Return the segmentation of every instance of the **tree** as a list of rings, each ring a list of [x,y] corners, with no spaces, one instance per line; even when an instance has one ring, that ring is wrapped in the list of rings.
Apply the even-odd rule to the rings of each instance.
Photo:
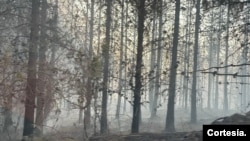
[[[109,59],[110,41],[110,36],[111,18],[111,14],[112,0],[106,0],[107,9],[106,12],[107,17],[106,18],[106,33],[105,42],[103,46],[102,47],[103,54],[104,60],[103,79],[103,85],[102,102],[101,120],[100,134],[107,134],[108,132],[107,115],[107,101],[108,83],[109,65]]]
[[[37,53],[39,34],[39,27],[38,29],[39,21],[39,14],[40,2],[36,0],[32,0],[31,20],[30,34],[29,51],[28,61],[27,80],[26,92],[25,105],[24,121],[23,136],[32,136],[33,132],[34,124],[35,102],[36,88],[36,82],[37,84],[36,77],[36,71],[37,57]]]
[[[140,114],[141,110],[140,104],[141,100],[141,92],[142,84],[141,80],[142,68],[142,62],[143,44],[143,37],[144,27],[145,9],[145,0],[139,0],[138,2],[137,0],[138,16],[138,20],[137,31],[138,35],[137,46],[136,63],[135,78],[134,99],[133,104],[133,109],[132,126],[131,133],[138,133],[139,131]]]
[[[226,39],[225,44],[226,44],[225,48],[226,46],[225,53],[225,66],[229,65],[228,64],[228,59],[229,43],[229,17],[230,19],[229,15],[230,11],[229,13],[230,9],[230,0],[228,0],[227,16],[226,31]],[[224,78],[224,101],[223,108],[225,113],[228,112],[228,87],[227,89],[228,84],[227,75],[225,75]],[[228,74],[228,69],[229,68],[225,67],[225,74]]]
[[[53,101],[55,90],[54,92],[55,88],[55,69],[56,53],[58,49],[58,47],[56,44],[56,42],[52,42],[51,45],[51,57],[49,61],[47,61],[49,67],[48,68],[46,71],[48,72],[48,77],[47,81],[48,83],[46,86],[47,90],[45,96],[46,102],[45,100],[44,107],[44,120],[47,119],[48,119],[50,113],[53,108]],[[58,40],[58,4],[58,0],[55,0],[55,3],[53,7],[53,12],[52,21],[49,26],[53,29],[51,32],[52,33],[52,37],[55,41]]]
[[[216,54],[216,65],[219,66],[220,62],[219,63],[220,59],[220,53],[221,49],[220,51],[221,45],[221,30],[222,24],[221,26],[222,20],[222,7],[218,8],[220,9],[219,13],[219,17],[218,21],[219,19],[218,23],[219,21],[218,30],[217,39],[218,39]],[[214,76],[216,77],[215,90],[215,96],[214,94],[215,101],[214,108],[217,109],[218,109],[219,103],[219,77],[218,75]],[[215,70],[218,71],[218,70],[219,69]]]
[[[149,81],[149,108],[151,113],[151,117],[153,116],[154,106],[153,107],[154,102],[154,98],[155,84],[155,72],[156,56],[155,41],[154,43],[155,39],[156,23],[156,12],[154,9],[153,14],[153,19],[151,40],[151,47],[150,64]],[[153,6],[155,10],[156,8],[156,0],[154,0],[153,2]]]
[[[160,94],[159,90],[161,86],[160,81],[161,64],[162,44],[162,31],[163,21],[162,23],[163,11],[162,0],[160,0],[159,3],[159,29],[158,34],[159,32],[158,40],[157,57],[157,62],[156,60],[157,64],[158,62],[156,71],[155,86],[155,93],[154,97],[153,106],[154,109],[153,109],[151,117],[155,117],[156,115],[158,105],[156,104],[158,104],[157,100],[158,102],[159,92]]]
[[[94,19],[94,4],[95,0],[91,0],[91,14],[90,25],[90,29],[89,48],[88,59],[91,61],[88,61],[89,65],[88,63],[87,74],[88,72],[87,85],[86,83],[87,89],[86,87],[87,91],[85,96],[86,98],[86,105],[87,107],[84,112],[84,123],[85,129],[88,129],[90,125],[91,119],[91,102],[93,94],[93,85],[92,87],[93,81],[93,73],[92,71],[94,67],[91,63],[93,60],[93,37]],[[86,37],[88,37],[87,35]],[[87,30],[86,31],[87,33]]]
[[[197,110],[196,106],[197,86],[196,87],[197,81],[197,71],[198,55],[199,40],[199,36],[200,20],[200,0],[197,0],[196,7],[196,11],[195,28],[195,39],[194,50],[193,63],[194,61],[193,68],[193,81],[192,85],[191,102],[191,123],[196,123],[197,121]]]
[[[210,28],[209,41],[210,39],[209,46],[209,68],[211,68],[213,63],[214,58],[213,57],[214,53],[213,48],[214,44],[213,41],[214,43],[213,38],[213,30],[214,26],[213,28],[214,20],[214,11],[212,8],[211,17]],[[212,75],[207,76],[209,77],[208,80],[208,92],[207,107],[209,109],[211,109],[211,102],[212,86],[213,82],[212,79],[213,79]]]
[[[184,100],[183,104],[186,110],[188,106],[189,84],[189,77],[190,61],[190,49],[191,51],[190,46],[191,42],[190,41],[191,28],[192,24],[191,22],[192,16],[191,18],[192,14],[191,1],[188,1],[188,7],[189,7],[187,11],[186,29],[186,33],[185,38],[186,42],[185,43],[185,47],[184,54],[185,52],[184,61],[185,59],[184,63],[183,84],[183,93],[184,97],[183,100]]]
[[[47,29],[46,29],[47,11],[47,0],[43,0],[42,2],[41,9],[41,24],[40,31],[41,37],[40,35],[40,40],[39,44],[40,44],[38,57],[39,59],[39,61],[38,66],[39,64],[38,71],[37,90],[38,90],[37,95],[37,103],[36,118],[35,122],[37,129],[38,127],[39,134],[42,134],[43,130],[44,114],[45,95],[45,90],[46,84],[45,86],[46,80],[46,54],[47,46],[46,33]]]
[[[124,29],[124,0],[122,0],[122,4],[121,7],[122,5],[121,16],[121,34],[120,49],[120,53],[119,68],[119,73],[118,80],[119,78],[118,86],[119,84],[118,89],[118,99],[117,103],[116,118],[119,119],[120,111],[121,100],[123,83],[122,76],[123,78],[123,70],[122,72],[123,66],[123,56],[124,52],[123,54],[124,50],[123,52],[124,45],[123,47],[124,41],[123,42],[124,38],[124,33],[123,35]]]
[[[128,58],[127,60],[128,56],[127,58],[128,50],[128,30],[129,29],[125,28],[125,42],[124,49],[125,47],[124,52],[124,63],[125,61],[124,68],[125,66],[124,76],[125,80],[124,78],[124,90],[125,88],[124,95],[124,104],[123,113],[127,112],[126,111],[127,103],[128,96],[127,95],[127,83],[128,85],[127,80],[127,64]],[[126,6],[125,13],[126,11],[125,20],[125,27],[128,27],[128,11],[129,5],[128,7],[128,2],[126,2]]]
[[[176,81],[176,73],[178,65],[177,60],[178,39],[179,37],[179,24],[180,6],[180,0],[176,0],[175,7],[175,14],[174,29],[173,46],[172,50],[172,54],[170,70],[169,90],[169,95],[167,109],[167,114],[166,118],[165,131],[169,132],[173,132],[175,131],[174,118],[175,97]]]
[[[247,63],[249,55],[248,56],[249,52],[249,44],[250,46],[249,39],[249,27],[248,29],[249,25],[250,13],[250,7],[248,2],[248,4],[246,3],[245,13],[246,17],[243,19],[245,19],[244,24],[245,24],[244,27],[244,40],[242,44],[243,46],[244,44],[244,48],[242,52],[243,59],[243,63]],[[243,85],[242,90],[242,106],[245,106],[243,107],[242,108],[243,112],[245,110],[247,106],[249,106],[250,97],[248,93],[249,87],[245,85]],[[242,80],[243,84],[247,84],[248,81],[249,83],[249,78],[243,77]],[[243,66],[242,70],[242,74],[247,74],[247,66]]]

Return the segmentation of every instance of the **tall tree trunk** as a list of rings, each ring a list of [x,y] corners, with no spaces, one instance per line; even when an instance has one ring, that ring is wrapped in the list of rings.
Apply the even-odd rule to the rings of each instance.
[[[158,108],[157,102],[158,104],[158,99],[160,91],[159,91],[161,86],[160,85],[161,63],[161,58],[162,54],[161,56],[162,50],[162,24],[163,26],[162,19],[163,12],[162,9],[163,11],[162,4],[162,0],[160,0],[159,3],[160,8],[159,11],[159,27],[158,34],[159,32],[158,41],[157,58],[157,66],[156,73],[155,88],[155,92],[153,104],[153,109],[154,107],[151,117],[155,117],[157,112],[157,106]]]
[[[100,130],[101,134],[107,134],[108,132],[107,115],[107,106],[108,84],[109,65],[109,59],[110,41],[110,34],[111,20],[111,16],[112,0],[106,0],[107,8],[106,13],[107,17],[106,18],[106,35],[105,44],[103,46],[104,65],[103,76],[103,86],[102,103],[101,120],[101,125]]]
[[[84,112],[84,123],[85,129],[88,129],[90,125],[91,121],[91,103],[93,92],[93,86],[92,88],[93,80],[93,67],[96,67],[89,64],[88,72],[88,76],[87,85],[86,102],[87,105],[85,106],[87,107]],[[95,0],[91,0],[91,13],[90,26],[90,30],[89,35],[90,33],[89,44],[89,54],[88,58],[92,61],[89,61],[90,64],[93,60],[93,38],[94,14],[94,8]]]
[[[88,47],[89,35],[89,31],[88,33],[89,29],[89,0],[84,1],[86,2],[86,12],[85,19],[86,17],[85,26],[86,24],[85,31],[85,38],[84,47]],[[83,120],[81,119],[80,118],[82,118],[83,111],[84,113],[84,117],[83,121],[84,125],[84,129],[88,129],[86,128],[89,122],[90,121],[88,117],[89,117],[89,112],[91,112],[87,109],[80,108],[79,110],[79,121]],[[86,104],[85,105],[86,107],[89,101],[89,94],[88,94],[90,91],[89,85],[90,81],[88,76],[87,81],[83,80],[84,84],[85,88],[86,86],[86,91],[87,91],[85,95],[84,95],[86,100]],[[89,68],[85,68],[85,70],[89,76],[90,69]],[[87,59],[91,60],[92,59],[88,56],[89,58]],[[92,48],[89,48],[89,52],[90,54],[90,49]],[[88,63],[90,62],[92,61],[88,61]],[[89,64],[88,65],[89,67]]]
[[[125,28],[126,26],[125,31],[125,44],[124,48],[125,46],[125,51],[123,52],[125,52],[124,56],[125,56],[124,60],[125,64],[124,65],[125,69],[124,76],[124,90],[125,88],[124,95],[124,102],[123,113],[127,112],[126,111],[128,97],[127,94],[127,63],[128,65],[127,60],[127,56],[128,40],[128,31],[127,27],[128,21],[128,2],[126,2],[126,9],[125,24]]]
[[[56,43],[52,42],[51,51],[51,57],[49,63],[48,61],[49,67],[48,74],[49,76],[47,82],[48,82],[46,86],[47,90],[47,92],[45,96],[46,102],[45,100],[44,109],[44,120],[48,118],[49,114],[51,111],[53,106],[54,88],[54,71],[56,56],[57,46],[56,48]],[[55,41],[58,40],[57,30],[58,18],[58,0],[55,0],[55,4],[53,8],[53,21],[50,25],[50,27],[54,30],[51,32]]]
[[[39,65],[38,71],[37,90],[38,90],[37,95],[37,104],[36,119],[35,123],[38,130],[39,134],[42,134],[43,132],[44,111],[45,93],[46,73],[45,74],[46,64],[46,53],[47,47],[46,34],[47,28],[45,27],[46,23],[47,15],[47,0],[43,0],[42,2],[41,9],[41,21],[40,34],[41,32],[40,41],[40,45],[39,52],[38,56],[39,60],[38,66]]]
[[[112,40],[114,36],[114,33],[113,29],[115,28],[114,23],[115,22],[112,22],[111,27],[110,37],[111,41],[110,39],[110,44],[109,49],[110,47],[109,54],[110,52],[109,56],[110,64],[108,78],[108,84],[111,84],[108,86],[108,90],[110,90],[110,92],[108,92],[108,102],[109,104],[107,105],[112,105],[113,100],[113,96],[111,92],[114,88],[114,83],[113,79],[114,81],[115,71],[114,58],[115,58],[113,53],[115,52],[115,48],[113,40]],[[112,19],[112,16],[111,17]]]
[[[39,30],[38,26],[39,22],[39,12],[40,2],[36,0],[32,0],[31,20],[30,38],[29,49],[28,67],[27,74],[27,84],[26,91],[25,106],[24,121],[23,136],[30,136],[33,134],[34,124],[35,105],[36,85],[36,74],[37,54],[38,42],[39,34]]]
[[[134,87],[135,71],[133,70],[137,69],[135,67],[134,61],[135,63],[135,59],[136,60],[134,56],[132,58],[131,68],[130,71],[131,69],[130,74],[130,78],[129,83],[131,84],[129,84],[131,87],[131,89],[133,92],[131,92],[131,101],[134,101],[134,96],[133,96],[134,89],[135,85]],[[136,50],[135,52],[137,44],[136,45],[137,30],[135,30],[139,28],[135,26],[134,25],[134,29],[133,32],[134,30],[133,38],[133,42],[134,40],[133,45],[133,51],[132,51],[135,55]],[[132,106],[131,104],[130,111],[133,111],[133,105]],[[136,17],[135,21],[138,22],[138,17]]]
[[[124,49],[123,43],[124,45],[123,41],[124,37],[123,38],[124,34],[123,36],[124,28],[123,30],[124,24],[124,0],[122,0],[122,4],[121,7],[122,5],[121,18],[121,31],[120,35],[121,33],[120,49],[120,53],[119,68],[119,73],[118,80],[119,78],[118,87],[118,98],[117,105],[116,114],[116,118],[119,119],[120,111],[121,103],[121,99],[123,83],[123,78],[122,80],[123,72],[122,70],[123,66],[123,47]]]
[[[101,17],[102,9],[103,8],[99,8],[98,11],[99,12],[98,15],[98,40],[97,38],[98,44],[97,53],[98,55],[102,52],[100,52],[101,42],[100,40],[101,36],[101,21],[102,15]],[[100,3],[99,7],[103,6],[102,5],[102,3]]]
[[[229,65],[228,64],[228,57],[229,41],[229,20],[230,16],[229,18],[230,11],[229,13],[230,9],[230,0],[228,0],[227,16],[226,35],[226,39],[225,44],[226,44],[225,48],[226,46],[225,51],[225,66]],[[224,100],[223,109],[226,114],[228,111],[228,87],[227,89],[228,84],[227,75],[225,75],[224,78]],[[228,67],[225,67],[225,74],[228,74]]]
[[[218,33],[217,37],[218,35],[218,41],[217,48],[216,52],[217,50],[216,59],[216,65],[219,66],[220,64],[219,59],[220,61],[220,50],[221,42],[220,44],[221,40],[221,27],[222,13],[222,9],[220,6],[219,20]],[[215,90],[215,94],[214,99],[215,97],[214,101],[215,99],[214,109],[216,109],[216,111],[219,107],[219,77],[218,75],[214,76],[216,77]]]
[[[156,23],[156,12],[154,9],[153,17],[152,32],[151,45],[151,49],[150,64],[149,81],[149,107],[151,114],[151,118],[154,110],[153,102],[154,104],[154,98],[155,82],[155,66],[156,60],[155,55],[156,57],[155,43],[155,39]],[[154,0],[153,2],[153,6],[155,10],[156,8],[156,0]]]
[[[196,13],[195,30],[195,37],[194,52],[193,63],[194,61],[193,68],[193,81],[192,85],[191,102],[191,123],[196,123],[197,121],[197,104],[196,100],[197,94],[197,73],[198,57],[199,38],[199,34],[200,20],[200,0],[197,0],[196,7]]]
[[[174,132],[175,130],[174,118],[175,96],[176,90],[175,92],[176,86],[176,74],[178,65],[177,62],[177,51],[178,47],[179,29],[179,25],[180,7],[180,0],[176,0],[175,9],[175,15],[174,32],[173,43],[171,63],[170,70],[170,77],[169,90],[169,94],[167,110],[166,122],[165,127],[165,131],[170,132]]]
[[[187,21],[187,32],[186,39],[187,43],[186,41],[186,45],[185,49],[186,48],[185,52],[187,53],[185,57],[186,57],[185,75],[185,83],[184,81],[185,86],[183,87],[185,87],[184,96],[184,106],[187,111],[188,105],[189,89],[189,75],[188,71],[190,70],[190,47],[191,39],[190,41],[191,36],[190,38],[191,30],[191,24],[192,26],[191,22],[192,10],[191,2],[189,2],[189,11],[188,11],[189,13]]]
[[[136,65],[135,80],[134,98],[133,107],[133,111],[132,126],[131,133],[138,133],[139,131],[140,115],[141,109],[140,105],[141,97],[141,89],[142,85],[141,78],[142,61],[143,55],[142,57],[143,49],[143,37],[144,27],[145,9],[145,0],[139,0],[138,3],[137,8],[138,6],[138,20],[137,31],[138,35],[137,46]]]
[[[213,57],[214,53],[213,48],[214,47],[213,40],[213,32],[214,32],[213,30],[214,26],[213,28],[214,20],[214,11],[212,8],[212,13],[210,27],[210,31],[209,40],[210,38],[208,53],[209,51],[209,61],[208,59],[209,68],[211,68],[214,60],[214,55]],[[209,109],[211,109],[211,93],[213,92],[212,89],[212,81],[213,83],[212,75],[207,76],[209,77],[208,80],[208,92],[207,107]]]
[[[96,82],[95,85],[96,83],[95,89],[96,87],[94,95],[94,135],[98,134],[97,127],[99,114],[98,111],[99,107],[98,109],[98,105],[99,87],[98,82],[99,78],[94,82]],[[100,7],[98,10],[98,32],[97,39],[98,37],[97,42],[98,45],[97,52],[98,57],[101,53],[100,51],[101,43],[100,39],[101,35],[101,14],[102,10]],[[101,2],[99,6],[103,5],[102,4]]]
[[[245,24],[245,28],[244,26],[245,30],[244,38],[245,50],[245,54],[244,58],[245,56],[244,60],[245,62],[243,63],[247,63],[247,62],[249,55],[248,56],[249,52],[248,54],[249,50],[249,44],[250,46],[249,39],[249,24],[250,20],[249,22],[250,16],[250,4],[248,3],[246,3],[246,11],[245,9],[246,15],[245,13],[246,17],[244,22]],[[246,106],[250,104],[250,95],[246,93],[249,91],[249,86],[248,88],[245,84],[246,98],[245,97],[246,102],[247,105]],[[243,66],[246,67],[244,68],[246,72],[249,71],[250,70],[246,68],[249,68],[247,66]],[[246,83],[249,83],[249,77],[246,78]],[[248,73],[244,73],[246,74]]]
[[[247,63],[248,61],[249,56],[248,55],[249,49],[248,45],[249,46],[248,40],[249,40],[248,32],[249,32],[248,26],[249,24],[250,5],[248,4],[245,5],[246,9],[244,10],[246,14],[244,15],[246,15],[244,23],[245,24],[244,28],[245,30],[244,36],[244,40],[242,44],[244,47],[242,51],[242,63]],[[247,77],[242,77],[241,79],[242,85],[241,90],[242,96],[241,94],[242,100],[241,106],[241,110],[244,111],[246,110],[250,103],[249,99],[248,88],[247,84],[249,80],[248,79]],[[246,69],[249,68],[246,65],[241,67],[243,76],[244,75],[247,74],[248,70]]]
[[[95,0],[91,0],[91,4],[90,15],[91,13],[90,22],[90,33],[89,31],[90,36],[89,41],[90,39],[89,44],[90,44],[89,47],[89,56],[92,61],[93,53],[93,36],[94,22],[94,17],[95,19],[94,15],[94,11],[95,7],[94,8],[95,4]]]

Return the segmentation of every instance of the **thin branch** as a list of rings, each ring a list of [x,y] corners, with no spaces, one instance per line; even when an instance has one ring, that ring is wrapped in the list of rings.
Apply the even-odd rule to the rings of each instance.
[[[209,72],[200,72],[203,73],[213,74],[215,76],[216,75],[221,76],[219,75],[227,76],[225,75],[229,76],[233,76],[234,78],[239,77],[250,77],[250,75],[240,75],[237,73],[232,74],[232,73],[225,74],[225,73]]]
[[[240,64],[234,64],[236,65],[232,64],[224,66],[210,67],[211,68],[197,70],[196,72],[200,72],[199,71],[203,73],[206,73],[203,71],[207,71],[213,69],[217,69],[218,70],[223,68],[232,67],[237,67],[246,66],[250,65],[250,63],[244,63]],[[187,72],[190,73],[194,73],[192,72]],[[214,73],[213,71],[212,73]]]

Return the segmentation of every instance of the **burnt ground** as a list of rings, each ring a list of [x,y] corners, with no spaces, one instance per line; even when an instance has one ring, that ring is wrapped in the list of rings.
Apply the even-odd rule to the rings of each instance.
[[[183,121],[181,122],[177,122],[176,125],[176,131],[178,132],[171,133],[167,133],[159,129],[164,129],[164,125],[161,119],[158,116],[158,119],[151,119],[146,123],[142,123],[141,125],[141,129],[142,133],[136,134],[115,134],[107,136],[98,136],[92,137],[91,136],[90,141],[202,141],[202,126],[205,124],[237,124],[235,125],[242,124],[250,124],[250,112],[241,114],[236,112],[227,115],[223,114],[220,113],[224,113],[220,111],[214,112],[209,112],[207,111],[202,114],[198,115],[200,116],[200,120],[195,124],[191,124],[187,119],[184,114],[177,113],[179,114],[179,117],[176,117],[176,119],[183,119]],[[208,112],[207,114],[206,116],[206,112]],[[211,115],[209,114],[214,113]]]
[[[88,129],[88,133],[83,132],[83,125],[79,125],[75,124],[72,126],[62,126],[56,129],[51,129],[47,134],[42,137],[37,138],[33,141],[88,141],[86,140],[95,141],[202,141],[202,125],[207,124],[250,124],[250,112],[247,114],[240,114],[233,111],[227,115],[220,111],[215,112],[215,111],[204,110],[198,112],[198,120],[196,124],[191,124],[188,113],[181,111],[177,111],[175,119],[176,121],[175,125],[177,132],[173,133],[168,133],[164,132],[165,122],[165,118],[160,118],[166,116],[161,115],[152,119],[145,116],[142,120],[140,127],[140,134],[130,134],[131,121],[131,117],[127,115],[121,116],[120,120],[110,117],[109,128],[109,135],[103,136],[93,135],[93,129]],[[13,134],[9,133],[1,136],[0,141],[20,141],[20,134]],[[96,130],[99,131],[99,129]]]

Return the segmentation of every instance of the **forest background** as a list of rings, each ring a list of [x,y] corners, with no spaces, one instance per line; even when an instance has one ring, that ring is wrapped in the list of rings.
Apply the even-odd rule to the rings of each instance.
[[[246,112],[249,108],[249,60],[250,2],[245,0],[145,0],[18,0],[0,0],[0,76],[1,134],[17,137],[39,135],[54,131],[63,127],[73,125],[83,127],[85,137],[100,134],[109,134],[116,131],[138,133],[145,122],[150,123],[146,131],[155,132],[159,129],[149,128],[157,122],[163,123],[162,130],[169,132],[173,132],[181,130],[175,124],[185,121],[194,124],[204,119],[213,118],[220,115],[227,115],[233,112]]]

